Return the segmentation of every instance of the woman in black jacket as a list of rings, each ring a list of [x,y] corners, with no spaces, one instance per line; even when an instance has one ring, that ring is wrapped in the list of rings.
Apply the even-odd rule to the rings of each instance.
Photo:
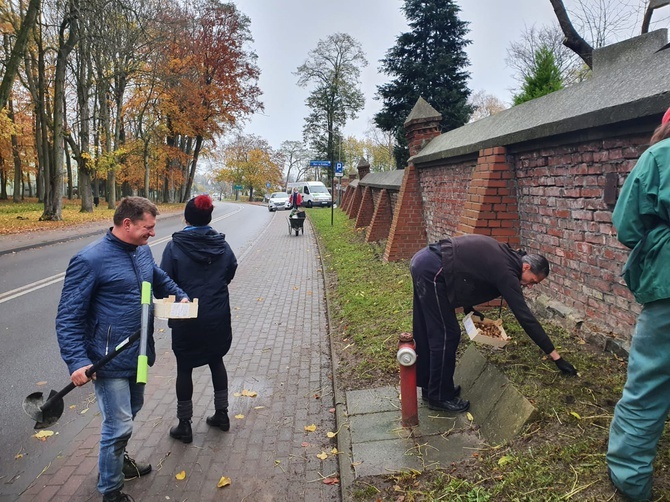
[[[177,375],[176,384],[178,425],[170,429],[170,436],[185,443],[192,442],[191,420],[193,413],[192,396],[193,392],[192,369],[209,364],[214,391],[215,414],[207,418],[206,423],[228,432],[230,425],[228,414],[228,379],[223,357],[229,350],[232,340],[231,316],[228,285],[234,277],[237,266],[236,257],[224,237],[209,226],[213,209],[212,199],[207,195],[200,195],[188,201],[184,213],[186,227],[181,231],[174,233],[163,253],[160,267],[192,298],[199,298],[198,317],[194,319],[172,320],[168,323],[172,330],[172,348],[177,360]]]

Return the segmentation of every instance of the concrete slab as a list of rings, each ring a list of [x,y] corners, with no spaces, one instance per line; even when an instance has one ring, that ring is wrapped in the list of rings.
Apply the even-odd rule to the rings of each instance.
[[[533,405],[521,395],[517,389],[510,385],[508,385],[496,405],[488,416],[481,424],[481,431],[490,443],[497,444],[510,439],[518,435],[529,421],[532,421],[537,412]]]
[[[385,387],[381,388],[350,391],[346,392],[347,410],[349,416],[367,413],[375,413],[385,411],[395,411],[400,412],[399,395],[399,391],[397,387]]]
[[[439,435],[455,431],[469,428],[470,424],[465,413],[450,413],[431,410],[421,403],[418,410],[419,420],[419,426],[415,427],[413,431],[414,437],[418,439],[426,436]]]
[[[510,383],[499,370],[492,365],[488,364],[471,387],[462,389],[462,396],[471,402],[470,412],[478,423],[485,423],[489,415],[498,403],[506,388]]]
[[[356,477],[385,474],[410,470],[422,470],[422,461],[413,439],[395,439],[354,444],[353,453],[353,465]]]
[[[429,436],[425,438],[424,442],[419,444],[419,449],[425,470],[447,467],[453,463],[470,457],[475,453],[480,450],[483,444],[479,435],[475,431],[470,430],[435,436]]]
[[[463,390],[472,388],[473,385],[487,365],[487,361],[476,348],[474,343],[472,343],[461,356],[459,362],[456,367],[454,377],[455,382],[461,385]]]
[[[411,429],[401,427],[401,414],[397,411],[363,414],[351,416],[349,420],[352,442],[357,443],[362,443],[376,441],[398,439],[408,439],[411,435]]]

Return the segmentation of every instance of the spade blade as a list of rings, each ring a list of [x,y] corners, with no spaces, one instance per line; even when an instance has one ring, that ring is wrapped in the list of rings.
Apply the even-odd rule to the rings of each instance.
[[[64,403],[62,397],[51,399],[59,393],[52,389],[46,402],[42,392],[35,392],[26,397],[23,404],[23,409],[30,417],[36,421],[34,428],[39,429],[48,427],[56,423],[61,416],[64,410]]]

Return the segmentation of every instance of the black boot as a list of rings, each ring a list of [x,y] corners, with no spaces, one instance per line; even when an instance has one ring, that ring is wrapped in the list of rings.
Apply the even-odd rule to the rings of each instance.
[[[175,439],[180,440],[184,443],[191,443],[193,439],[191,423],[190,420],[180,420],[177,426],[171,428],[169,432],[170,436]]]
[[[121,493],[121,489],[120,489],[104,494],[103,495],[103,502],[134,502],[134,499],[129,495],[122,492]]]
[[[152,468],[151,464],[147,463],[138,462],[128,456],[127,452],[124,452],[123,471],[125,481],[137,478],[143,476],[145,476],[151,472]],[[127,499],[119,499],[124,501]]]
[[[216,410],[214,416],[207,417],[206,422],[209,426],[218,427],[224,431],[228,431],[230,428],[230,423],[228,415],[226,410]]]

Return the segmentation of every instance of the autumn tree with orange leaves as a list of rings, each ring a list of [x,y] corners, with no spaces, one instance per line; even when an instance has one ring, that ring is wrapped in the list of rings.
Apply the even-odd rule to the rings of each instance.
[[[198,161],[205,141],[214,139],[230,130],[246,117],[263,107],[259,99],[261,93],[257,83],[260,72],[256,64],[256,54],[247,47],[252,40],[249,29],[250,21],[234,5],[208,1],[201,1],[189,7],[175,7],[170,13],[173,20],[177,19],[182,21],[167,24],[172,30],[169,42],[165,45],[163,74],[164,98],[160,106],[167,119],[167,145],[188,154],[188,160],[184,163],[175,162],[175,156],[171,157],[167,167],[166,184],[177,170],[181,170],[184,182],[179,199],[183,203],[189,198]],[[164,190],[167,202],[169,190]]]

